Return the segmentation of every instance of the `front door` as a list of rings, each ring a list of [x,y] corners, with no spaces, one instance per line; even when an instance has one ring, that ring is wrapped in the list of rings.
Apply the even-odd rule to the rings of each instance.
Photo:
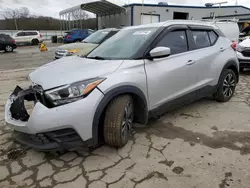
[[[24,43],[25,41],[25,32],[18,32],[15,37],[16,44],[17,43]]]
[[[186,96],[185,100],[189,100],[196,97],[196,84],[197,80],[196,77],[197,73],[194,67],[195,63],[193,60],[193,53],[189,49],[187,33],[187,29],[183,29],[183,26],[181,29],[175,28],[171,30],[167,29],[164,35],[157,40],[156,44],[152,48],[161,46],[165,47],[169,47],[171,51],[171,55],[168,57],[151,60],[145,60],[145,67],[147,76],[148,90],[148,94],[150,106],[150,110],[156,109],[156,108],[164,106],[164,104],[169,104],[168,102],[183,96]]]

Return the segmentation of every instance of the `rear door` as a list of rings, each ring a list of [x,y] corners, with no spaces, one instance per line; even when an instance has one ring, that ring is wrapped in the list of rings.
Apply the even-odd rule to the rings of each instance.
[[[215,84],[215,77],[217,80],[217,76],[215,76],[214,71],[216,71],[216,68],[219,63],[220,62],[216,63],[216,62],[221,60],[217,58],[220,56],[224,49],[219,49],[224,47],[216,45],[219,37],[216,33],[216,32],[211,29],[192,28],[194,29],[190,29],[190,32],[191,40],[193,40],[194,47],[193,52],[194,53],[193,60],[195,61],[195,65],[194,67],[197,71],[197,82],[196,87],[199,88],[199,93],[197,93],[201,96],[205,96],[212,93],[214,89]]]
[[[80,33],[80,37],[82,40],[86,38],[88,35],[88,31],[86,30],[81,30]]]
[[[187,101],[194,99],[196,96],[196,83],[197,81],[196,77],[197,73],[194,67],[193,54],[190,50],[187,32],[188,32],[188,27],[184,25],[182,26],[173,26],[169,28],[166,28],[164,32],[157,39],[151,49],[162,46],[165,47],[169,47],[171,51],[171,55],[168,57],[158,59],[150,60],[145,60],[145,66],[147,77],[149,101],[150,105],[150,109],[155,109],[159,107],[167,108],[171,108],[172,106],[170,102],[176,101],[176,105],[180,104],[185,101],[175,99],[182,97]]]

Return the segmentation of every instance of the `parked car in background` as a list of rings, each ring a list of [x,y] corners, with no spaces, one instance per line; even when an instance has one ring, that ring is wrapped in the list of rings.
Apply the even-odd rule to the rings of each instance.
[[[0,51],[3,50],[6,52],[12,52],[13,50],[17,48],[17,46],[14,39],[12,38],[8,35],[4,34],[0,34]]]
[[[242,41],[250,37],[250,26],[246,26],[248,27],[243,28],[241,32],[240,33],[240,40]]]
[[[64,43],[80,42],[87,37],[93,33],[94,33],[94,31],[89,29],[74,29],[68,32],[66,32],[66,35],[64,37]]]
[[[118,33],[95,48],[85,58],[77,57],[66,57],[45,65],[35,70],[29,75],[32,85],[26,91],[17,86],[7,101],[5,108],[5,121],[15,130],[13,138],[23,144],[39,149],[45,150],[63,148],[69,149],[86,146],[96,146],[103,141],[107,144],[116,147],[122,147],[127,143],[134,121],[146,125],[149,117],[161,115],[167,111],[200,98],[213,95],[215,100],[222,102],[229,101],[233,96],[239,77],[239,66],[235,50],[231,45],[232,43],[220,30],[217,26],[201,22],[178,20],[123,28]],[[24,100],[34,101],[34,108],[30,114],[25,110]]]
[[[74,55],[83,56],[90,52],[92,50],[97,46],[115,34],[119,31],[119,29],[111,28],[108,29],[98,30],[83,40],[79,43],[76,43],[66,44],[58,47],[55,53],[55,59],[58,59],[65,56],[70,56]]]
[[[15,40],[17,44],[27,44],[38,45],[40,41],[41,43],[43,40],[42,33],[41,35],[39,31],[20,31],[16,33],[13,37]]]
[[[239,60],[240,66],[240,71],[243,72],[245,68],[250,68],[250,40],[249,38],[244,40],[237,46],[237,56]]]

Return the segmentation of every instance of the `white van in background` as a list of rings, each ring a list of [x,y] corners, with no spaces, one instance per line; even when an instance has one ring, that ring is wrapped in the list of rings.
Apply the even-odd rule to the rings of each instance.
[[[234,19],[224,20],[219,20],[213,19],[215,20],[203,20],[201,21],[206,21],[208,23],[216,25],[224,34],[230,41],[235,42],[238,44],[239,43],[239,39],[240,31],[238,25],[238,20]]]

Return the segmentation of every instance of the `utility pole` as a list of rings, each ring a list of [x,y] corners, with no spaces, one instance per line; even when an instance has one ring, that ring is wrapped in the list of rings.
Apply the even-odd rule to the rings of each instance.
[[[142,10],[141,13],[142,11],[141,16],[141,24],[143,24],[144,12],[144,0],[142,0],[142,8],[141,6]]]

